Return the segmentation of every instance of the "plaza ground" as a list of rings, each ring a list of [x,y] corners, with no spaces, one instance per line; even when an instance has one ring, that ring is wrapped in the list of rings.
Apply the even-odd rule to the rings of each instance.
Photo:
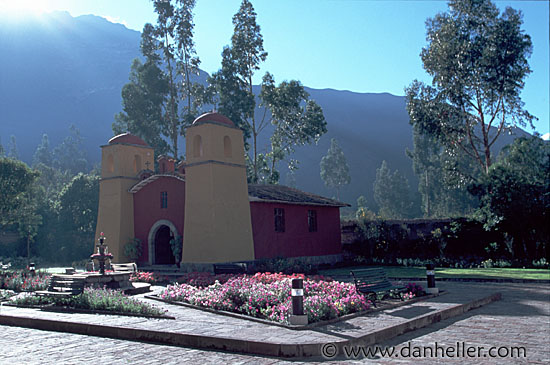
[[[410,320],[431,310],[441,308],[448,304],[497,292],[502,294],[502,299],[453,317],[404,334],[378,344],[385,346],[396,346],[398,350],[406,346],[434,346],[436,342],[440,346],[453,346],[458,342],[465,342],[470,346],[497,347],[525,346],[526,358],[447,358],[443,361],[457,361],[463,363],[548,363],[550,359],[550,284],[502,283],[476,283],[438,282],[438,286],[450,293],[425,302],[419,302],[412,305],[334,325],[324,326],[314,331],[294,331],[226,317],[186,308],[175,310],[169,305],[170,312],[175,313],[178,320],[171,322],[124,318],[113,316],[36,313],[31,310],[2,308],[2,316],[13,310],[20,316],[53,318],[61,321],[78,317],[83,321],[98,323],[105,321],[109,325],[139,328],[149,326],[161,330],[200,334],[216,337],[249,339],[250,341],[311,343],[317,341],[332,342],[352,337],[363,331],[374,331],[404,320]],[[10,326],[0,326],[2,333],[0,340],[0,363],[52,364],[93,363],[127,364],[216,363],[240,363],[261,364],[284,363],[312,363],[328,361],[321,356],[289,359],[221,351],[163,345]],[[402,358],[348,359],[340,354],[327,363],[357,363],[398,361],[402,363],[417,362],[438,364],[442,358]]]

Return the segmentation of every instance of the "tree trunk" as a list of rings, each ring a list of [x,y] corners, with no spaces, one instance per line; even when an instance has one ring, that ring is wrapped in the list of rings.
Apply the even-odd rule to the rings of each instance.
[[[253,183],[257,183],[258,181],[257,155],[257,134],[255,120],[255,107],[252,111],[252,123],[253,145],[254,143],[253,150],[253,166],[254,168]],[[249,78],[249,91],[253,98],[254,96],[252,86],[252,76],[250,73]]]
[[[29,267],[30,263],[30,235],[27,235],[27,267]]]
[[[428,172],[426,169],[425,175],[426,193],[426,213],[427,217],[431,217],[430,200],[429,181]]]

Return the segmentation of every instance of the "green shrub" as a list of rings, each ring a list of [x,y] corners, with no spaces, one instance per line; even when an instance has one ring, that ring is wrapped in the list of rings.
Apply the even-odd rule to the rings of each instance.
[[[135,262],[136,261],[141,257],[142,253],[142,249],[141,240],[136,238],[132,238],[125,244],[124,249],[124,254],[128,260]]]

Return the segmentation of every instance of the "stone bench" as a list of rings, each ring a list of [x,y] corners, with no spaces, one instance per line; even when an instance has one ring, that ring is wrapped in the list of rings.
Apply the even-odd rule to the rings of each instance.
[[[76,275],[69,275],[55,274],[51,276],[49,284],[47,290],[41,291],[36,291],[35,294],[41,296],[71,296],[80,294],[83,292],[86,281],[86,276]]]

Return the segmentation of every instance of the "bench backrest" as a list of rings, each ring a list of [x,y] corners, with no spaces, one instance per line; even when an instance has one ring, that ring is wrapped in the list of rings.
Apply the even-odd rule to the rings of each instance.
[[[114,272],[137,272],[137,267],[136,263],[129,263],[115,264],[111,263],[111,266]]]
[[[247,268],[245,263],[234,263],[232,264],[214,264],[214,273],[217,274],[242,274],[246,273]]]
[[[389,280],[388,281],[387,275],[384,269],[379,267],[364,269],[350,271],[350,274],[353,276],[355,284],[357,290],[361,292],[374,292],[384,290],[393,286]]]

